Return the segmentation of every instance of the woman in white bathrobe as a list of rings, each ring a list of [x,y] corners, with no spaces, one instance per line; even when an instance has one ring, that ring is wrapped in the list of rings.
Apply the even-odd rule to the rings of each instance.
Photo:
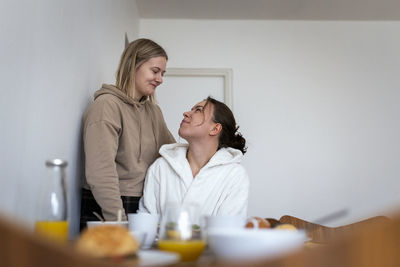
[[[184,117],[179,127],[179,136],[185,139],[189,144],[171,144],[162,146],[159,152],[161,156],[149,168],[145,179],[144,192],[139,204],[139,212],[158,214],[162,217],[168,204],[177,203],[184,204],[189,203],[198,205],[200,215],[237,215],[247,217],[248,194],[249,188],[249,179],[245,169],[240,163],[243,155],[246,151],[245,140],[239,132],[232,112],[225,104],[209,97],[207,99],[198,103],[189,111],[183,113]]]

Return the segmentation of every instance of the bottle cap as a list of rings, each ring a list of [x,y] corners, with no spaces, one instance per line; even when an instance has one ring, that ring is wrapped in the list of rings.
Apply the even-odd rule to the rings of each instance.
[[[64,167],[68,165],[68,164],[66,160],[58,159],[54,159],[50,160],[47,160],[46,162],[46,166],[53,167],[57,166],[62,167]]]

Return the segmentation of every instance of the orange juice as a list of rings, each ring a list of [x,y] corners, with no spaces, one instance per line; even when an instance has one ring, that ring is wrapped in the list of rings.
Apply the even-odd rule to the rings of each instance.
[[[66,242],[68,238],[68,221],[36,221],[35,226],[35,233],[39,234],[60,242]]]
[[[179,254],[180,254],[181,260],[182,261],[194,261],[198,259],[202,253],[206,245],[205,241],[201,240],[191,240],[187,241],[173,240],[159,240],[158,242],[158,246],[160,250],[175,252]]]

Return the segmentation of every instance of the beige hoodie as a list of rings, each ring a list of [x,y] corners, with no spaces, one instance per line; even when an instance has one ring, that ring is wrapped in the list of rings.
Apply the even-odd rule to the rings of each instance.
[[[148,167],[152,164],[159,155],[158,151],[161,145],[176,142],[167,128],[160,108],[148,100],[138,102],[127,96],[115,86],[103,84],[102,88],[95,93],[95,101],[88,109],[84,116],[84,128],[83,137],[84,143],[86,180],[83,187],[92,191],[97,202],[101,206],[105,220],[117,220],[118,209],[123,209],[122,201],[120,196],[142,196],[144,180]],[[122,219],[126,219],[124,211]]]

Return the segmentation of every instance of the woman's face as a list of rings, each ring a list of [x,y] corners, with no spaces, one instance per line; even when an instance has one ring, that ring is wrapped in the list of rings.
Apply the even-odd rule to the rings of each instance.
[[[184,117],[182,121],[178,132],[181,137],[187,140],[191,138],[200,138],[209,135],[210,131],[214,128],[216,123],[212,120],[213,114],[213,105],[209,102],[206,106],[206,101],[202,101],[197,104],[189,111],[183,113]]]
[[[167,61],[165,57],[159,56],[161,57],[155,57],[151,58],[145,62],[137,68],[135,76],[135,99],[140,100],[144,96],[148,96],[154,94],[156,87],[160,85],[163,81],[163,76],[166,70],[166,65]]]

